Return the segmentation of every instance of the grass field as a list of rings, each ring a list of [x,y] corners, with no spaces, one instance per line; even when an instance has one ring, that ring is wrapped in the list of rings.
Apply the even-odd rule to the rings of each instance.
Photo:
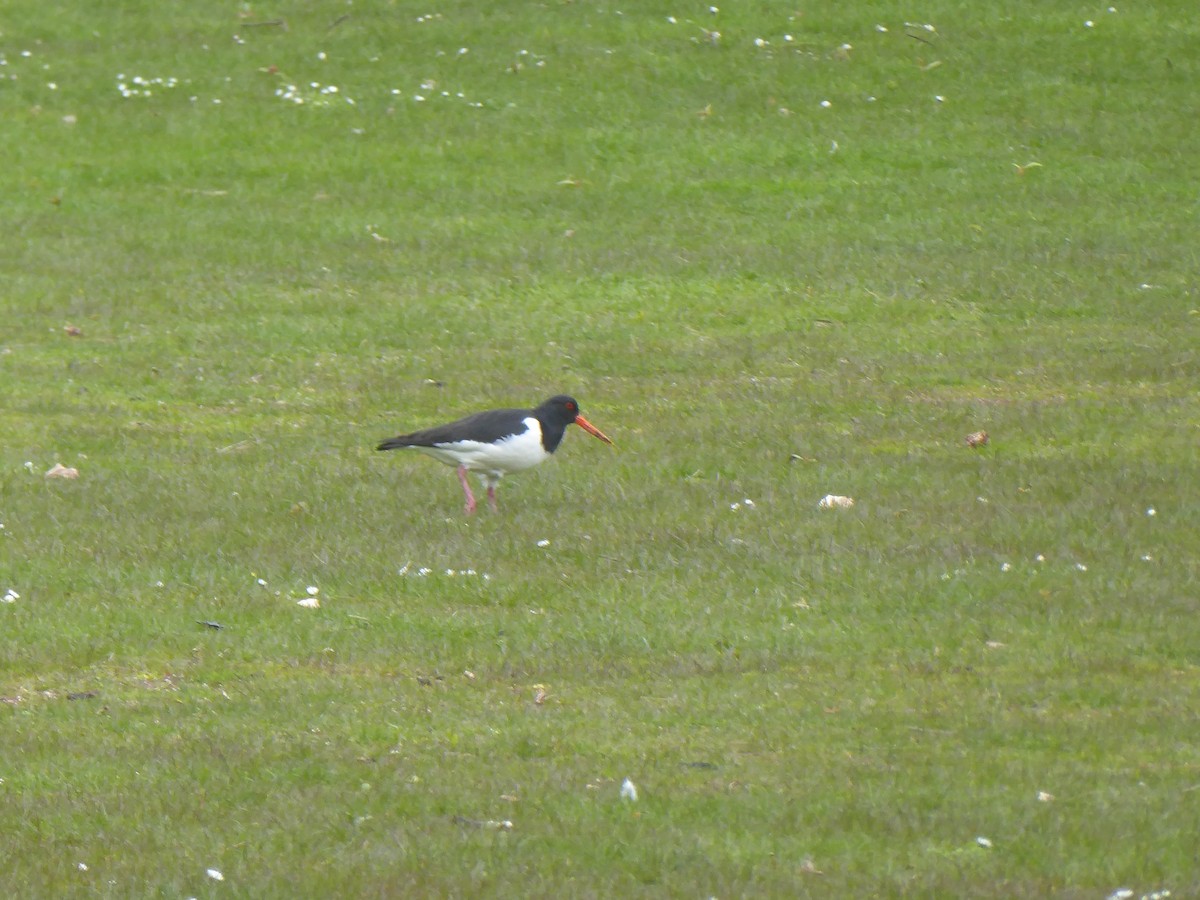
[[[0,11],[0,699],[0,888],[11,897],[1027,897],[1200,897],[1200,465],[1196,92],[1200,27],[1193,4],[874,4],[515,2],[58,5],[17,0]],[[500,513],[465,518],[454,472],[418,455],[375,453],[379,439],[492,406],[530,405],[571,392],[617,452],[573,429],[552,463],[504,481]],[[851,509],[818,509],[828,493],[854,497]],[[59,462],[79,478],[44,477]]]

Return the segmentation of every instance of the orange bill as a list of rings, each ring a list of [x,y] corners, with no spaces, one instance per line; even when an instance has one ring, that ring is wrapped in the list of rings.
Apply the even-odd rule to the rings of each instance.
[[[575,424],[579,425],[583,429],[590,434],[606,443],[614,446],[613,441],[597,428],[590,423],[581,414],[575,418]]]

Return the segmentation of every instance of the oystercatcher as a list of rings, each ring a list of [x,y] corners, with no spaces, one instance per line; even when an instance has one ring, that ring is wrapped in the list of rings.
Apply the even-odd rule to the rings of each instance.
[[[480,412],[447,424],[388,439],[378,445],[377,450],[413,448],[455,467],[466,497],[466,514],[475,512],[476,502],[468,483],[467,472],[474,471],[480,473],[486,486],[488,499],[493,511],[498,509],[495,492],[501,476],[543,463],[558,447],[569,424],[576,424],[595,437],[611,445],[612,441],[580,414],[576,399],[566,395],[555,395],[534,409],[499,409]]]

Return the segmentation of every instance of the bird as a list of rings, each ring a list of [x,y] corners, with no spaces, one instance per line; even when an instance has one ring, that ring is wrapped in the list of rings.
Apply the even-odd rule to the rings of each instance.
[[[384,440],[376,446],[379,451],[413,448],[455,468],[466,498],[466,515],[475,513],[477,504],[468,481],[468,471],[482,475],[491,509],[497,512],[496,487],[504,475],[532,467],[550,458],[563,439],[567,426],[574,424],[605,443],[614,446],[613,441],[580,414],[577,401],[569,395],[561,394],[551,397],[533,409],[507,408],[479,412],[449,423]]]

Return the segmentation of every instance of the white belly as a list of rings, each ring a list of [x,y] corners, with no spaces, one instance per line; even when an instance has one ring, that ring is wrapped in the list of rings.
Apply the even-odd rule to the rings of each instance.
[[[523,421],[527,427],[523,433],[492,443],[479,442],[467,440],[415,448],[445,463],[455,466],[465,466],[468,470],[492,474],[497,477],[534,466],[550,458],[542,446],[540,423],[530,416]]]

